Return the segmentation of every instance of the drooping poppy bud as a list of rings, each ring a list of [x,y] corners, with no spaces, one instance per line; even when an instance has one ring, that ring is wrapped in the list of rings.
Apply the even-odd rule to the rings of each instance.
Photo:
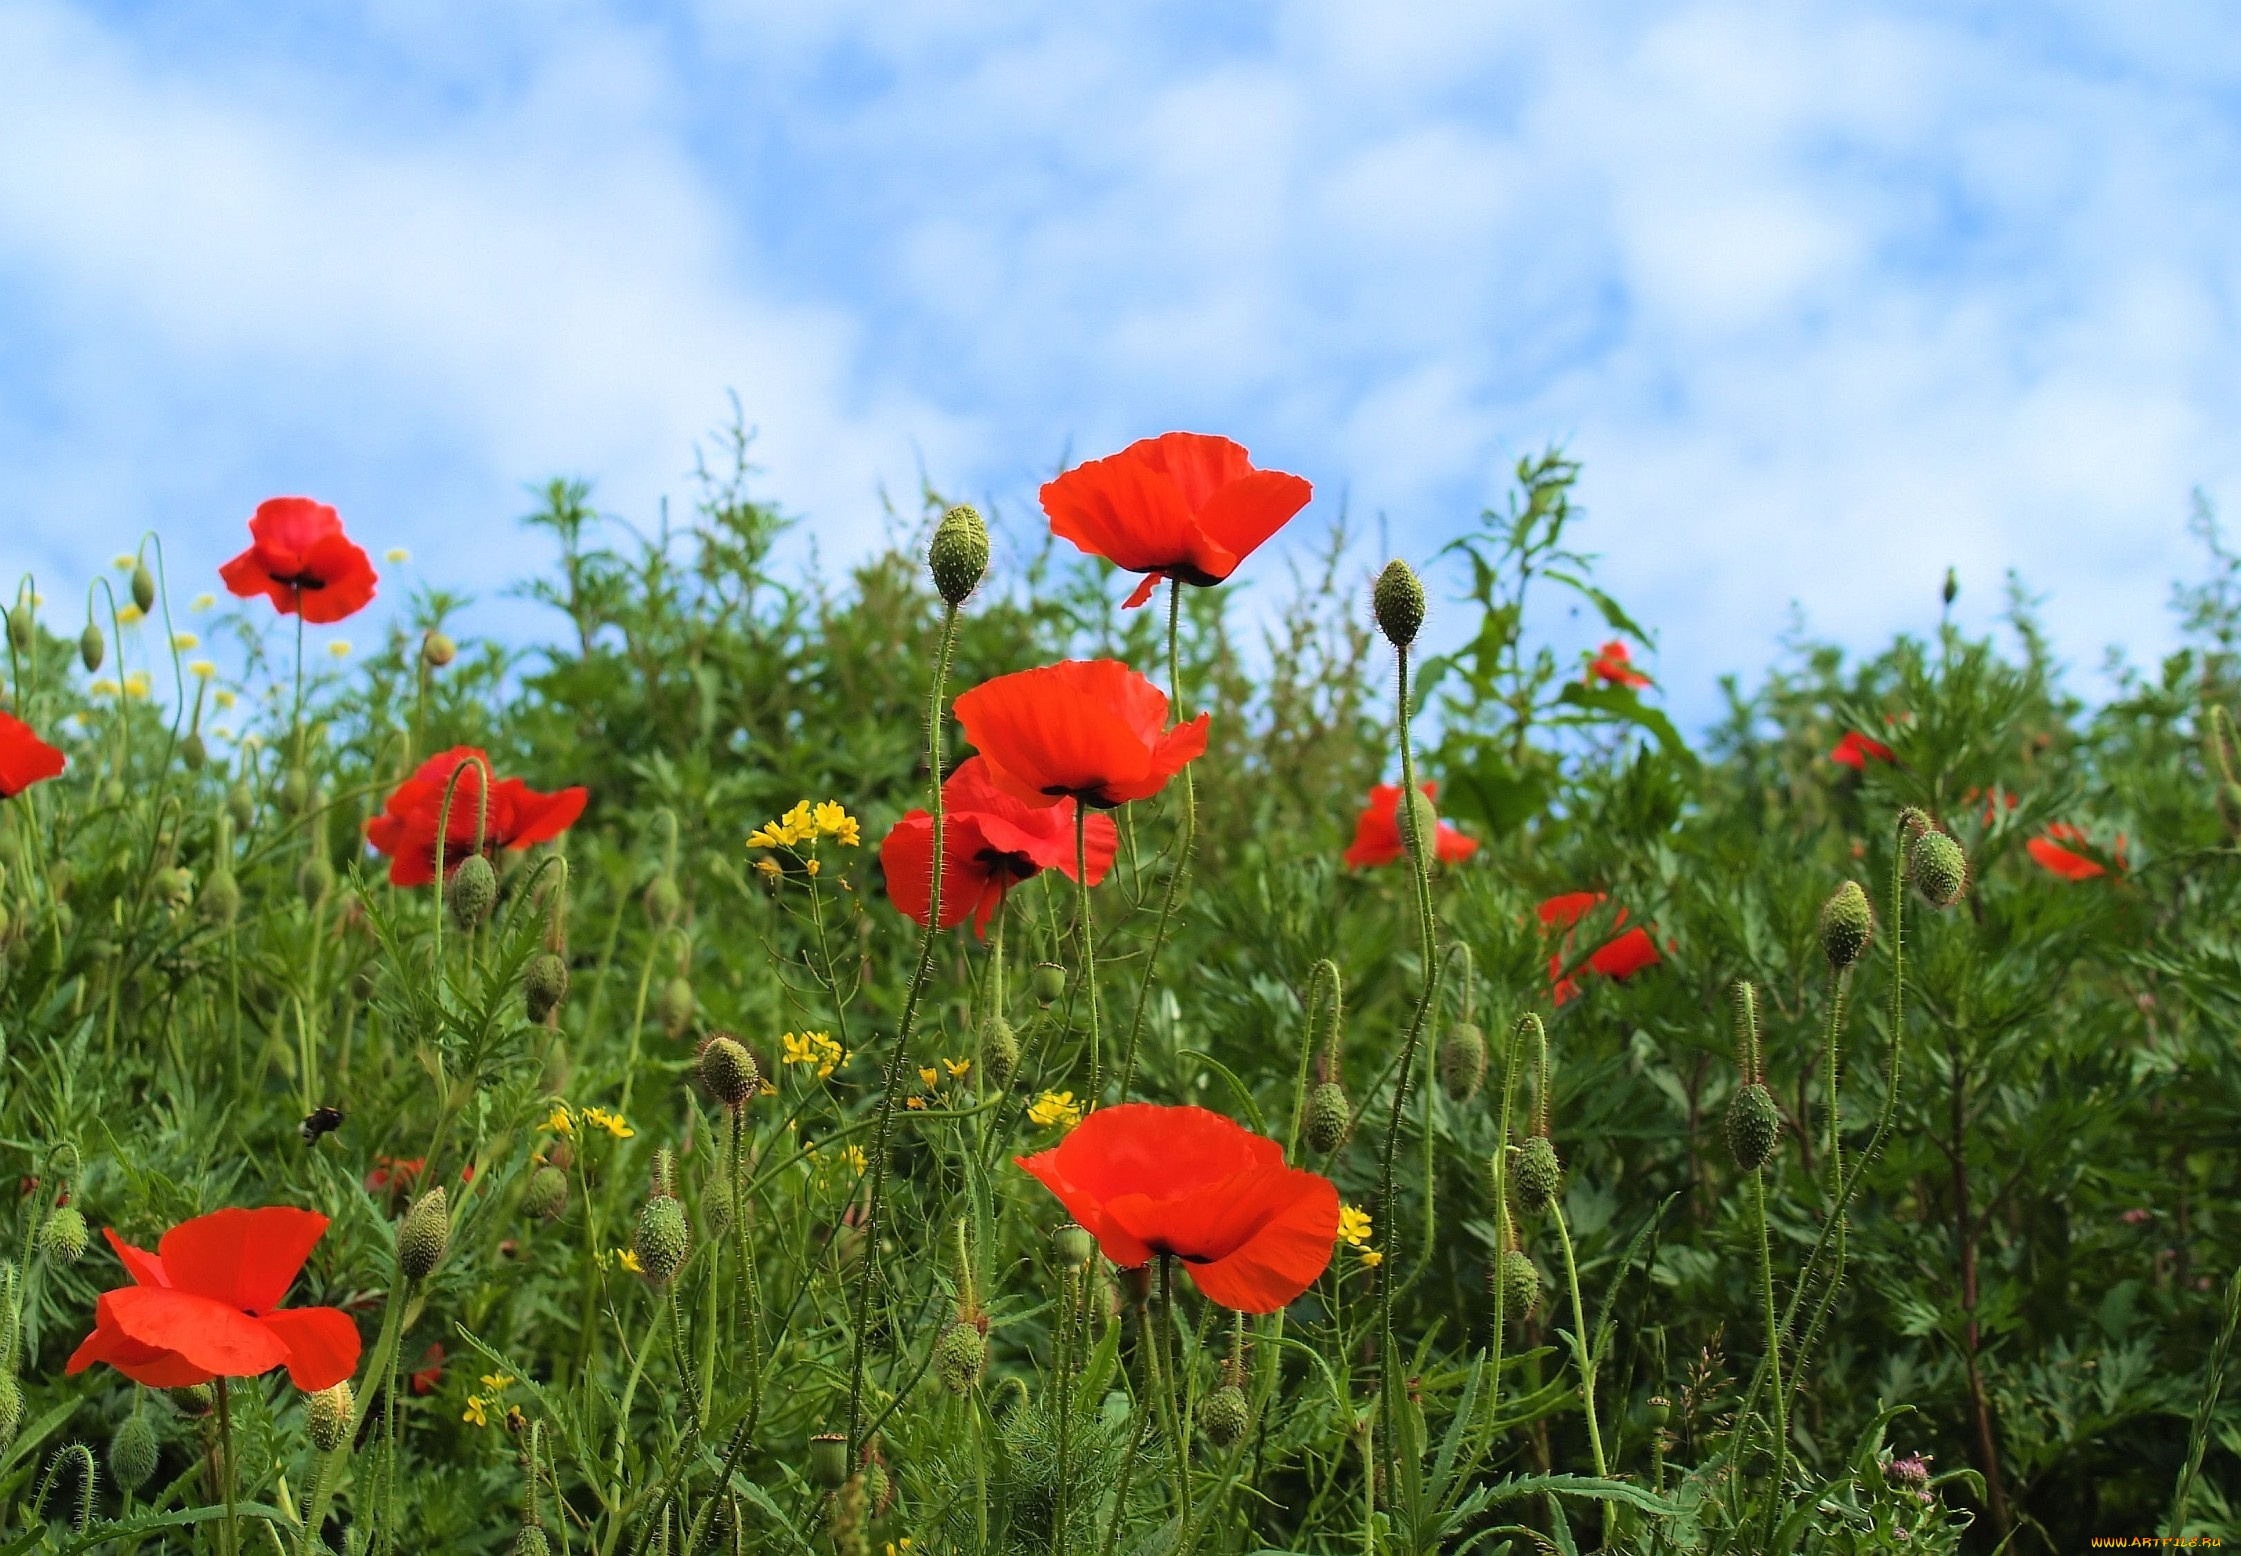
[[[536,1169],[531,1175],[523,1193],[522,1208],[526,1215],[548,1221],[556,1220],[565,1211],[568,1193],[567,1173],[557,1166],[548,1163]]]
[[[1538,1302],[1542,1281],[1538,1268],[1522,1250],[1513,1248],[1504,1252],[1498,1263],[1495,1276],[1500,1288],[1505,1319],[1521,1324],[1530,1318]]]
[[[439,1185],[416,1198],[399,1226],[396,1243],[400,1271],[409,1281],[425,1280],[440,1262],[448,1244],[448,1201],[445,1189]]]
[[[1871,905],[1864,891],[1856,881],[1847,880],[1839,885],[1824,904],[1819,917],[1819,933],[1824,953],[1833,970],[1841,971],[1857,964],[1873,934],[1874,918]]]
[[[980,1048],[980,1063],[991,1087],[1000,1092],[1008,1089],[1017,1069],[1021,1054],[1020,1043],[1009,1022],[1000,1015],[991,1015],[982,1026]]]
[[[153,611],[156,601],[156,585],[153,575],[144,563],[136,561],[130,577],[130,591],[133,602],[144,616]]]
[[[130,1491],[137,1490],[152,1478],[158,1466],[160,1446],[154,1425],[136,1408],[118,1427],[111,1438],[106,1456],[111,1476],[120,1488]]]
[[[958,606],[968,597],[984,575],[990,559],[990,539],[982,517],[970,504],[950,508],[935,529],[929,552],[929,569],[938,592],[949,606]]]
[[[692,983],[680,973],[666,982],[658,998],[657,1013],[665,1032],[672,1038],[680,1037],[690,1025],[697,1010],[697,1002]]]
[[[240,887],[231,870],[221,863],[210,873],[197,900],[202,916],[213,925],[223,927],[235,922],[241,903]]]
[[[85,1252],[90,1237],[84,1215],[73,1205],[64,1205],[55,1210],[40,1227],[38,1243],[40,1252],[53,1264],[67,1267],[76,1264]]]
[[[199,772],[207,765],[208,755],[206,743],[198,730],[190,730],[181,743],[180,752],[182,762],[190,772]]]
[[[20,1386],[13,1372],[0,1372],[0,1446],[12,1444],[21,1429],[24,1415],[24,1404]]]
[[[1447,1031],[1436,1053],[1436,1068],[1442,1088],[1450,1100],[1457,1103],[1465,1102],[1475,1095],[1483,1081],[1488,1059],[1484,1035],[1476,1023],[1458,1022]]]
[[[1563,1185],[1563,1169],[1552,1142],[1544,1135],[1535,1135],[1528,1138],[1519,1149],[1512,1174],[1519,1208],[1530,1214],[1543,1211],[1560,1196]]]
[[[105,638],[98,627],[90,621],[79,637],[79,649],[81,661],[88,675],[97,672],[105,659]]]
[[[1216,1449],[1225,1451],[1237,1445],[1248,1435],[1252,1424],[1250,1404],[1241,1388],[1233,1382],[1216,1388],[1205,1397],[1198,1410],[1198,1426],[1208,1443]]]
[[[754,1058],[734,1037],[724,1033],[710,1035],[702,1046],[698,1061],[699,1075],[711,1094],[727,1107],[738,1108],[758,1090],[759,1076]]]
[[[634,1247],[643,1275],[657,1288],[666,1286],[686,1261],[691,1249],[690,1229],[681,1202],[664,1193],[649,1199],[641,1211],[634,1233]]]
[[[953,1395],[967,1395],[980,1380],[985,1370],[987,1351],[986,1336],[979,1324],[968,1320],[957,1320],[950,1325],[937,1343],[934,1368],[942,1387]]]
[[[349,1382],[345,1380],[312,1393],[306,1399],[306,1431],[316,1449],[322,1452],[331,1452],[342,1445],[348,1435],[355,1406],[353,1391]]]
[[[1396,559],[1387,564],[1376,581],[1373,592],[1373,610],[1378,627],[1396,648],[1405,649],[1413,643],[1424,621],[1427,607],[1425,592],[1418,576],[1404,560]]]
[[[1343,1143],[1351,1122],[1351,1108],[1342,1086],[1335,1081],[1325,1081],[1315,1087],[1308,1100],[1303,1129],[1303,1138],[1308,1147],[1319,1154],[1328,1154]]]
[[[476,852],[463,860],[445,890],[446,901],[456,925],[464,932],[472,932],[488,917],[497,896],[496,872],[488,859]]]
[[[643,897],[643,906],[648,917],[657,927],[666,927],[676,922],[681,912],[682,900],[678,882],[665,870],[650,882]]]
[[[512,1556],[550,1556],[549,1540],[541,1526],[533,1524],[525,1524],[518,1533],[512,1549]]]
[[[522,983],[527,1014],[532,1022],[542,1023],[565,999],[570,981],[566,960],[548,949],[533,956],[524,968]]]
[[[1909,871],[1912,882],[1931,906],[1940,909],[1949,907],[1959,899],[1967,885],[1967,859],[1961,845],[1947,833],[1932,828],[1914,840],[1909,852]]]
[[[32,607],[28,600],[21,600],[15,609],[7,612],[8,635],[10,643],[18,654],[29,654],[35,642],[35,627]]]
[[[283,771],[279,797],[283,809],[292,816],[301,816],[309,807],[312,792],[309,774],[301,766],[292,766]]]

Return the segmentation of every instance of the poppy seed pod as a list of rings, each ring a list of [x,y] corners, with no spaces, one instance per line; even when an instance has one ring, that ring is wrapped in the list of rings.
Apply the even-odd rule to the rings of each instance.
[[[455,642],[446,634],[438,630],[431,629],[424,634],[422,656],[424,662],[429,668],[438,669],[446,667],[456,658],[457,650]]]
[[[1252,1422],[1250,1405],[1242,1389],[1233,1383],[1217,1387],[1201,1401],[1198,1412],[1198,1427],[1208,1443],[1218,1450],[1229,1450],[1248,1436]]]
[[[1351,1120],[1351,1108],[1342,1087],[1335,1081],[1325,1081],[1315,1087],[1308,1100],[1303,1129],[1303,1138],[1308,1147],[1319,1154],[1328,1154],[1344,1142]]]
[[[1064,996],[1067,983],[1066,970],[1058,964],[1046,962],[1036,964],[1031,976],[1032,991],[1039,1004],[1046,1007],[1054,1003]]]
[[[753,1056],[734,1038],[725,1032],[710,1035],[700,1050],[698,1068],[702,1080],[712,1095],[727,1107],[738,1108],[756,1093],[759,1083],[759,1075]]]
[[[565,999],[570,982],[567,962],[556,953],[546,950],[532,957],[524,968],[522,983],[527,1013],[531,1021],[542,1023]]]
[[[1822,906],[1819,919],[1819,934],[1824,953],[1832,969],[1841,971],[1857,964],[1873,935],[1874,919],[1871,905],[1864,891],[1856,881],[1847,880],[1839,885]]]
[[[455,923],[463,931],[471,932],[487,918],[495,902],[497,891],[496,873],[489,860],[478,852],[464,858],[446,888],[445,897]]]
[[[1525,1140],[1519,1149],[1512,1173],[1519,1208],[1530,1214],[1545,1210],[1562,1193],[1563,1173],[1560,1161],[1551,1141],[1544,1135],[1535,1135]]]
[[[1505,1319],[1521,1324],[1530,1318],[1538,1302],[1542,1281],[1538,1268],[1522,1250],[1514,1248],[1506,1251],[1498,1262],[1495,1277],[1499,1285]]]
[[[137,1490],[152,1478],[158,1466],[160,1446],[155,1429],[145,1416],[136,1410],[117,1427],[108,1445],[107,1460],[111,1477],[124,1490]]]
[[[156,585],[153,575],[144,562],[135,562],[130,578],[130,591],[133,602],[144,615],[152,611],[156,602]]]
[[[665,871],[650,881],[643,898],[643,907],[649,919],[658,926],[665,927],[675,922],[681,913],[682,901],[680,889],[674,877]]]
[[[838,1489],[848,1478],[848,1452],[846,1438],[839,1434],[819,1434],[810,1438],[808,1444],[808,1477],[813,1484],[827,1490]]]
[[[40,1252],[53,1264],[68,1266],[76,1264],[85,1252],[89,1237],[87,1222],[75,1206],[65,1205],[54,1210],[40,1228],[38,1243]]]
[[[1070,1222],[1058,1228],[1053,1238],[1055,1251],[1061,1263],[1069,1268],[1078,1268],[1089,1261],[1097,1247],[1094,1237],[1085,1227]]]
[[[681,974],[667,981],[659,996],[657,1013],[665,1032],[672,1038],[680,1037],[691,1023],[697,1008],[696,996],[691,982]]]
[[[1949,907],[1962,895],[1967,883],[1967,859],[1961,845],[1947,833],[1934,829],[1923,832],[1913,843],[1909,853],[1909,876],[1927,903],[1938,909]]]
[[[1405,561],[1395,559],[1387,564],[1376,581],[1373,592],[1373,610],[1378,627],[1396,648],[1405,649],[1412,645],[1424,621],[1427,607],[1425,592],[1418,576]]]
[[[934,1370],[943,1388],[953,1395],[967,1395],[980,1380],[985,1370],[987,1351],[986,1337],[978,1324],[964,1319],[952,1323],[938,1341],[934,1361]]]
[[[99,627],[89,622],[81,634],[79,640],[79,651],[82,665],[89,674],[98,672],[105,658],[105,639]]]
[[[438,1186],[419,1196],[413,1203],[397,1229],[396,1246],[400,1271],[409,1281],[425,1280],[440,1263],[448,1242],[448,1201],[445,1188]]]
[[[1451,1101],[1458,1103],[1467,1101],[1476,1094],[1483,1081],[1488,1061],[1485,1039],[1478,1026],[1469,1022],[1458,1022],[1447,1031],[1436,1054],[1436,1069],[1442,1089]]]
[[[331,1452],[342,1445],[348,1435],[355,1406],[351,1384],[346,1380],[308,1395],[306,1401],[306,1431],[314,1446],[321,1452]]]
[[[981,515],[970,504],[949,508],[935,529],[929,552],[929,569],[938,592],[949,606],[958,606],[967,598],[986,572],[990,557],[990,537]]]
[[[526,1524],[521,1529],[512,1548],[512,1556],[551,1556],[548,1538],[540,1525]]]
[[[1724,1121],[1726,1143],[1736,1164],[1745,1171],[1756,1170],[1772,1157],[1779,1141],[1781,1126],[1779,1111],[1767,1086],[1754,1081],[1736,1092],[1730,1102]]]
[[[1000,1092],[1008,1089],[1019,1063],[1021,1052],[1020,1043],[1009,1022],[1000,1015],[993,1015],[983,1024],[980,1047],[980,1060],[983,1072],[992,1088]]]
[[[682,1206],[676,1199],[667,1195],[659,1195],[648,1200],[640,1213],[634,1233],[634,1247],[643,1275],[656,1287],[666,1286],[686,1261],[691,1249],[690,1229]]]
[[[568,1194],[567,1172],[556,1166],[548,1164],[538,1168],[531,1174],[523,1194],[522,1209],[529,1216],[548,1221],[556,1220],[565,1211]]]

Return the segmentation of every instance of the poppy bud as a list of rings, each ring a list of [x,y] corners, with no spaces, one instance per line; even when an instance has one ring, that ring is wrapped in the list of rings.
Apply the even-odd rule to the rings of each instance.
[[[701,1208],[711,1241],[721,1241],[729,1232],[733,1219],[732,1188],[721,1176],[708,1180],[701,1194]]]
[[[182,762],[190,772],[199,772],[207,765],[208,755],[206,743],[198,730],[191,730],[182,741],[180,751]]]
[[[35,638],[32,609],[28,601],[22,601],[14,610],[7,613],[8,634],[10,642],[18,654],[28,654],[32,649]]]
[[[666,927],[676,921],[681,912],[682,904],[681,893],[675,878],[665,871],[657,876],[649,883],[643,898],[644,909],[650,920],[660,927]]]
[[[528,1524],[521,1528],[512,1549],[512,1556],[551,1556],[548,1538],[540,1525]]]
[[[808,1474],[811,1483],[827,1490],[836,1489],[848,1479],[848,1452],[846,1438],[839,1434],[820,1434],[810,1438],[808,1445]]]
[[[303,768],[292,766],[283,771],[280,792],[280,803],[289,814],[300,816],[308,808],[312,792],[309,776]]]
[[[556,1220],[565,1211],[568,1192],[567,1174],[559,1167],[549,1164],[537,1168],[531,1175],[524,1191],[521,1208],[529,1216],[548,1221]]]
[[[569,971],[564,959],[548,949],[532,957],[523,971],[523,989],[527,1013],[531,1021],[540,1023],[565,1000],[569,985]]]
[[[323,847],[319,847],[306,857],[298,873],[298,888],[306,904],[315,907],[333,890],[337,879],[335,870]]]
[[[21,1429],[24,1415],[24,1405],[20,1385],[12,1372],[0,1372],[0,1446],[11,1444]]]
[[[1077,1268],[1087,1263],[1097,1249],[1096,1238],[1085,1228],[1075,1223],[1067,1223],[1059,1228],[1054,1235],[1054,1248],[1061,1263],[1069,1267]]]
[[[1856,881],[1846,880],[1829,896],[1820,913],[1819,932],[1824,953],[1832,968],[1839,971],[1849,968],[1858,962],[1873,934],[1874,918],[1871,905],[1864,891]]]
[[[425,1280],[440,1262],[448,1242],[448,1202],[445,1189],[439,1185],[416,1199],[399,1225],[396,1241],[399,1269],[408,1280]]]
[[[1067,974],[1063,967],[1055,963],[1041,962],[1036,965],[1032,973],[1032,988],[1034,996],[1040,1005],[1047,1007],[1064,996],[1067,983]]]
[[[193,873],[186,868],[174,866],[160,869],[153,873],[150,884],[156,897],[167,906],[176,909],[184,908],[191,902],[193,895]]]
[[[682,974],[668,980],[659,996],[657,1013],[665,1031],[672,1039],[681,1036],[693,1020],[696,1009],[696,999],[692,984]]]
[[[461,863],[446,889],[445,897],[455,923],[462,931],[471,932],[489,915],[497,894],[496,873],[488,859],[477,853],[468,855]]]
[[[237,880],[229,869],[220,864],[204,884],[198,900],[202,915],[210,923],[222,927],[234,923],[242,900]]]
[[[1021,1054],[1019,1041],[1009,1022],[1000,1015],[992,1015],[983,1025],[981,1033],[980,1060],[982,1070],[992,1088],[1000,1092],[1008,1088],[1017,1068]]]
[[[306,1430],[313,1444],[320,1452],[332,1452],[346,1440],[355,1406],[353,1391],[349,1382],[345,1380],[311,1393],[306,1398]]]
[[[739,1107],[755,1094],[759,1084],[759,1073],[752,1055],[730,1034],[718,1033],[710,1036],[700,1050],[698,1066],[701,1079],[712,1095],[728,1107]]]
[[[1465,1102],[1475,1095],[1483,1081],[1488,1059],[1485,1039],[1479,1027],[1470,1022],[1459,1022],[1449,1029],[1442,1041],[1436,1055],[1437,1072],[1443,1089],[1450,1100],[1457,1103]]]
[[[246,782],[238,780],[229,786],[227,794],[227,812],[237,826],[245,830],[251,825],[255,817],[256,803],[254,794]]]
[[[1379,628],[1396,648],[1406,649],[1413,643],[1423,623],[1427,608],[1425,594],[1420,579],[1405,561],[1395,559],[1387,564],[1376,581],[1373,592],[1374,615]]]
[[[1562,1193],[1563,1173],[1560,1161],[1551,1141],[1544,1135],[1535,1135],[1528,1138],[1519,1149],[1512,1176],[1519,1208],[1530,1214],[1545,1210]]]
[[[156,1473],[160,1452],[160,1444],[153,1424],[136,1409],[116,1429],[108,1445],[107,1460],[112,1479],[123,1489],[130,1491],[145,1485]]]
[[[1351,1122],[1351,1108],[1342,1087],[1336,1081],[1325,1081],[1316,1086],[1310,1095],[1305,1114],[1303,1137],[1309,1148],[1319,1154],[1327,1154],[1337,1149],[1344,1140]]]
[[[952,1395],[968,1395],[986,1370],[987,1338],[977,1323],[966,1320],[952,1322],[937,1344],[933,1367],[941,1384]]]
[[[80,635],[79,648],[81,662],[89,675],[99,670],[105,658],[105,639],[99,628],[90,621]]]
[[[1738,1090],[1731,1099],[1724,1121],[1725,1140],[1736,1164],[1745,1171],[1756,1170],[1772,1157],[1779,1141],[1781,1124],[1779,1112],[1770,1092],[1764,1084],[1754,1081]]]
[[[649,1199],[641,1211],[634,1234],[634,1247],[643,1275],[657,1288],[667,1285],[687,1259],[691,1245],[690,1231],[682,1205],[674,1198],[664,1194]]]
[[[650,1177],[650,1194],[655,1197],[677,1197],[677,1183],[674,1154],[668,1147],[661,1147],[654,1152]]]
[[[1912,843],[1909,855],[1910,878],[1931,907],[1942,909],[1951,906],[1962,895],[1967,883],[1967,859],[1961,845],[1947,833],[1935,829],[1926,831]]]
[[[65,1182],[75,1178],[82,1166],[82,1158],[76,1146],[68,1141],[62,1141],[53,1146],[48,1155],[48,1169],[53,1176]]]
[[[153,575],[143,562],[135,562],[130,578],[130,591],[133,602],[144,615],[152,611],[156,600],[156,587]]]
[[[1198,1412],[1198,1427],[1208,1443],[1218,1450],[1228,1450],[1243,1440],[1250,1431],[1252,1422],[1250,1405],[1242,1389],[1235,1384],[1224,1384],[1208,1394],[1200,1404]]]
[[[439,630],[431,629],[424,634],[422,653],[424,663],[430,668],[439,669],[446,667],[455,659],[457,652],[456,644],[449,636]]]
[[[81,1212],[70,1204],[55,1209],[41,1226],[38,1239],[40,1252],[52,1263],[63,1266],[74,1265],[85,1253],[89,1236],[87,1224]]]
[[[1499,1282],[1505,1319],[1521,1324],[1530,1318],[1537,1304],[1542,1284],[1540,1272],[1529,1256],[1519,1249],[1512,1248],[1506,1251],[1498,1262],[1495,1279]]]
[[[950,508],[936,527],[929,551],[929,569],[938,592],[949,606],[958,606],[967,598],[983,576],[990,560],[990,539],[982,517],[970,504]]]
[[[1957,598],[1959,587],[1956,568],[1949,565],[1946,572],[1941,591],[1941,600],[1946,607],[1950,607]]]

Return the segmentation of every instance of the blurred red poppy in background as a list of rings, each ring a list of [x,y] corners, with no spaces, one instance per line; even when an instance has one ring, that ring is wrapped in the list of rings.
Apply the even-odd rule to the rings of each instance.
[[[1895,754],[1890,747],[1856,732],[1846,732],[1830,754],[1830,761],[1864,772],[1870,759],[1887,763],[1895,761]]]
[[[1537,915],[1544,928],[1566,930],[1563,947],[1549,957],[1553,1004],[1562,1005],[1581,992],[1575,979],[1564,973],[1570,954],[1571,928],[1591,910],[1608,899],[1606,893],[1581,891],[1556,895],[1538,904]],[[1628,929],[1608,940],[1586,959],[1586,970],[1616,979],[1623,979],[1663,960],[1654,939],[1645,928]],[[1629,913],[1623,905],[1616,909],[1612,927],[1625,925]]]
[[[254,1377],[284,1365],[298,1388],[313,1392],[346,1380],[355,1371],[362,1343],[354,1321],[335,1307],[280,1309],[279,1302],[329,1223],[323,1214],[285,1207],[226,1209],[187,1221],[165,1233],[156,1254],[131,1246],[106,1227],[103,1232],[135,1283],[98,1296],[95,1328],[70,1358],[65,1371],[72,1375],[104,1361],[143,1385],[167,1388],[188,1387],[222,1377]]]
[[[1343,855],[1347,865],[1358,868],[1378,867],[1403,857],[1406,848],[1398,815],[1399,785],[1377,784],[1371,788],[1368,805],[1358,814],[1355,838]],[[1435,826],[1435,856],[1445,862],[1458,862],[1475,854],[1479,843],[1442,820]],[[1437,782],[1428,780],[1418,785],[1427,798],[1437,800]]]
[[[1136,442],[1117,454],[1077,466],[1041,487],[1040,498],[1055,534],[1125,570],[1146,574],[1124,605],[1131,608],[1144,604],[1162,577],[1202,586],[1217,584],[1311,500],[1311,484],[1296,475],[1255,469],[1245,448],[1221,436],[1174,432]]]
[[[390,883],[402,887],[425,885],[434,880],[436,842],[446,791],[455,770],[466,767],[452,796],[444,854],[446,876],[476,848],[479,797],[487,755],[478,748],[458,747],[431,757],[389,797],[383,813],[365,824],[368,842],[391,860]],[[492,781],[482,851],[491,856],[503,849],[518,850],[556,838],[579,818],[589,797],[586,788],[573,787],[549,794],[533,791],[518,777]]]
[[[1652,684],[1648,675],[1632,665],[1628,645],[1618,639],[1604,644],[1588,665],[1588,678],[1637,690]]]
[[[2064,844],[2082,844],[2087,841],[2083,833],[2072,824],[2057,822],[2050,826],[2045,836],[2030,839],[2025,846],[2031,858],[2050,873],[2070,882],[2089,880],[2107,874],[2106,866]]]
[[[239,597],[268,596],[281,615],[300,614],[305,623],[323,624],[341,621],[361,609],[374,598],[378,577],[366,553],[347,537],[336,509],[304,497],[281,497],[260,504],[250,522],[252,546],[219,568],[229,592]]]
[[[420,1359],[423,1366],[409,1374],[410,1387],[416,1395],[425,1395],[431,1393],[441,1385],[446,1352],[441,1344],[432,1342],[423,1353]]]
[[[1033,806],[994,785],[983,757],[968,757],[943,784],[944,815],[941,929],[952,928],[970,916],[981,934],[1013,886],[1050,867],[1072,879],[1075,875],[1075,801],[1069,798],[1052,805]],[[933,824],[929,811],[911,810],[896,824],[882,844],[881,861],[890,897],[899,911],[924,927],[931,899]],[[1090,814],[1085,821],[1083,843],[1090,886],[1103,879],[1117,851],[1118,830],[1110,815]]]
[[[0,711],[0,799],[12,798],[33,784],[61,775],[67,763],[63,754],[42,740],[28,725],[8,714]]]
[[[953,710],[969,741],[986,760],[988,779],[996,786],[1035,807],[1050,807],[1069,796],[1101,809],[1152,796],[1205,749],[1210,715],[1168,728],[1168,698],[1145,677],[1116,659],[1070,660],[991,679],[957,697]]]
[[[1284,1165],[1282,1147],[1220,1115],[1197,1107],[1131,1103],[1094,1111],[1054,1149],[1014,1160],[1051,1190],[1117,1266],[1134,1269],[1160,1253],[1176,1255],[1198,1290],[1211,1302],[1251,1314],[1277,1311],[1298,1297],[1329,1265],[1338,1231],[1340,1204],[1335,1184],[1318,1174]]]

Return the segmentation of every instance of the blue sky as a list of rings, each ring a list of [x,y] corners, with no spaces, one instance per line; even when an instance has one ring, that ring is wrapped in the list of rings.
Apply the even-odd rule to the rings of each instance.
[[[1175,426],[1226,432],[1317,484],[1316,512],[1385,520],[1394,550],[1424,559],[1500,492],[1517,455],[1561,439],[1576,453],[1606,579],[1661,635],[1656,666],[1684,717],[1710,714],[1716,675],[1766,663],[1799,605],[1811,630],[1860,647],[1932,622],[1945,566],[1961,569],[1964,620],[1988,620],[2012,566],[2040,593],[2063,654],[2089,668],[2113,642],[2145,658],[2169,644],[2168,585],[2198,565],[2183,528],[2190,489],[2240,491],[2241,35],[2215,5],[1301,4],[1073,7],[974,0],[692,5],[0,4],[0,566],[68,597],[145,527],[158,527],[189,582],[235,550],[258,498],[301,491],[332,501],[371,548],[411,547],[412,573],[482,594],[469,629],[532,630],[499,589],[537,559],[515,525],[525,482],[579,473],[608,510],[648,520],[738,392],[774,495],[837,562],[884,534],[880,494],[932,480],[1025,520],[1052,464]],[[1281,547],[1249,570],[1280,578]]]

